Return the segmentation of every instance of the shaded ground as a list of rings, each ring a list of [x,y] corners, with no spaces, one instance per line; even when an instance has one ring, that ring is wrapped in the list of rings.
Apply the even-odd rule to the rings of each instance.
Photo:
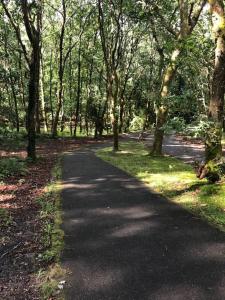
[[[43,227],[39,215],[40,208],[36,200],[43,192],[44,188],[51,179],[51,170],[55,163],[59,153],[66,150],[76,150],[81,144],[88,143],[92,143],[92,140],[84,139],[77,140],[71,139],[63,139],[53,140],[45,139],[38,142],[37,151],[38,149],[38,156],[42,157],[34,164],[29,165],[27,174],[22,176],[12,176],[4,179],[0,186],[0,208],[5,208],[9,212],[11,220],[10,224],[3,226],[0,216],[0,299],[11,300],[39,299],[39,293],[35,279],[34,273],[40,266],[36,256],[43,251],[43,244],[41,239]],[[14,148],[12,143],[4,143],[0,149],[0,159],[6,157],[25,157],[24,143],[19,143],[15,142]]]
[[[167,154],[183,160],[184,162],[193,164],[196,160],[200,162],[204,160],[204,145],[201,141],[196,139],[190,140],[185,139],[185,137],[176,135],[168,135],[164,137],[163,148],[163,152]],[[144,137],[143,142],[148,146],[152,146],[153,142],[153,135],[151,134],[145,134]],[[139,133],[131,133],[123,136],[125,137],[137,140],[138,140]],[[225,154],[225,148],[224,150],[224,156]]]
[[[67,300],[161,300],[220,300],[225,299],[225,263],[224,259],[225,247],[225,237],[223,233],[194,217],[180,207],[153,193],[134,178],[96,157],[90,149],[84,148],[74,153],[68,153],[64,159],[64,171],[63,175],[64,183],[63,199],[65,240],[65,247],[63,255],[63,266],[70,271],[65,291]]]

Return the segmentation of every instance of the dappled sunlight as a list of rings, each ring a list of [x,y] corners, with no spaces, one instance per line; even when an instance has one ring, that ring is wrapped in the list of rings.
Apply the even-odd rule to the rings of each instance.
[[[152,188],[156,188],[158,192],[159,191],[164,190],[167,186],[168,190],[173,190],[175,185],[177,189],[181,189],[183,188],[185,184],[193,183],[196,179],[194,175],[191,175],[187,172],[182,172],[170,174],[162,173],[164,174],[153,174],[146,172],[138,172],[136,176],[142,180],[149,186]]]
[[[136,146],[135,154],[129,155],[117,153],[113,156],[107,148],[98,152],[108,161],[123,168],[125,172],[108,164],[96,157],[93,152],[86,151],[84,163],[82,153],[78,151],[73,157],[68,157],[65,162],[63,198],[65,241],[65,247],[63,257],[63,265],[69,267],[72,273],[70,278],[79,295],[86,295],[95,299],[103,299],[102,295],[114,299],[118,299],[118,291],[124,291],[123,299],[130,299],[131,294],[136,299],[157,299],[161,297],[172,296],[175,288],[179,300],[185,292],[192,299],[196,294],[204,299],[213,299],[211,295],[219,295],[223,278],[225,245],[224,236],[214,229],[201,222],[198,217],[188,213],[179,206],[156,193],[151,191],[160,189],[163,195],[168,194],[174,201],[183,200],[182,206],[194,205],[193,201],[184,204],[186,195],[204,187],[205,183],[197,181],[192,168],[173,158],[151,158],[144,153],[138,156],[138,147]],[[125,173],[130,172],[141,180],[141,182]],[[205,287],[205,277],[210,290]],[[198,209],[205,209],[204,205]]]
[[[65,183],[65,188],[72,189],[86,189],[84,190],[88,189],[92,189],[96,187],[96,185],[94,184],[82,184],[78,183],[80,184],[70,183]]]
[[[112,164],[122,169],[141,180],[143,182],[151,189],[166,196],[175,202],[181,205],[195,213],[200,215],[207,220],[221,227],[225,224],[225,184],[220,183],[216,185],[209,185],[206,180],[198,180],[192,166],[177,159],[172,157],[152,157],[147,155],[148,151],[143,144],[131,142],[121,143],[121,148],[123,151],[132,152],[132,155],[122,155],[118,153],[114,156],[109,152],[112,151],[108,148],[101,150],[97,153],[103,159]],[[203,146],[196,144],[193,145],[180,143],[185,148],[189,149],[188,152],[178,154],[183,157],[189,159],[188,155],[194,152],[189,152],[190,148],[197,151]],[[176,143],[179,148],[179,142],[171,137],[167,138],[173,140],[173,144],[166,141],[167,149]]]
[[[158,226],[157,222],[151,221],[145,221],[147,222],[129,223],[125,225],[120,228],[114,230],[110,235],[110,236],[118,238],[124,238],[138,235],[138,236],[142,235],[146,235],[148,230],[150,229],[151,231],[154,230],[155,227],[159,227]]]

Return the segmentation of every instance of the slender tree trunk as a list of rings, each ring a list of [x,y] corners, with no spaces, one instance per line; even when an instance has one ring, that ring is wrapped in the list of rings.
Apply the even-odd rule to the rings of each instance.
[[[119,127],[119,133],[122,133],[123,129],[124,113],[125,104],[125,100],[124,97],[120,99],[120,115],[119,120],[120,118]]]
[[[43,127],[45,134],[48,130],[47,117],[45,107],[45,99],[44,94],[43,73],[43,64],[41,59],[40,72],[40,84],[39,89],[40,87],[40,104],[41,114],[41,118],[43,122]]]
[[[108,100],[110,107],[110,115],[113,133],[113,151],[115,151],[115,152],[119,150],[119,141],[118,122],[119,118],[117,105],[118,91],[118,78],[116,73],[115,71],[113,76],[112,74],[108,80]]]
[[[10,79],[12,94],[14,102],[15,113],[16,123],[16,129],[18,133],[20,129],[19,119],[18,106],[17,98],[15,90],[15,86],[14,86],[15,84],[12,77],[11,70],[10,73]]]
[[[39,41],[36,46],[34,46],[32,51],[31,60],[29,68],[30,72],[29,83],[29,98],[27,116],[28,141],[27,151],[28,155],[28,157],[35,161],[36,158],[36,152],[35,150],[36,146],[36,142],[35,137],[36,139],[35,117],[36,108],[37,100],[39,97],[39,83],[40,61],[40,56]]]
[[[62,0],[63,12],[62,17],[63,15],[63,21],[61,29],[59,45],[59,60],[58,79],[58,85],[57,102],[57,106],[54,120],[53,125],[52,132],[52,136],[55,137],[57,136],[57,129],[59,121],[60,113],[63,103],[63,80],[65,63],[63,55],[64,53],[64,38],[65,34],[66,18],[66,5],[65,0]]]
[[[52,87],[53,71],[53,55],[51,50],[50,62],[50,66],[49,81],[49,99],[50,103],[51,117],[51,130],[53,131],[54,115],[53,109],[52,96]]]
[[[36,115],[36,119],[35,117],[36,123],[36,133],[39,134],[41,133],[41,129],[40,114],[40,97],[39,97],[35,100],[37,101],[36,106],[36,113],[35,111]],[[40,92],[40,89],[39,90]]]
[[[26,109],[25,93],[24,79],[22,65],[22,58],[20,53],[19,58],[19,62],[20,78],[20,82],[21,96],[22,104],[25,111]]]
[[[76,138],[77,131],[77,127],[79,123],[80,104],[81,92],[81,35],[80,37],[79,45],[78,56],[78,68],[77,81],[78,79],[77,93],[75,117],[74,135]]]
[[[177,68],[177,61],[179,56],[181,52],[181,49],[177,49],[172,52],[171,60],[169,65],[166,69],[163,78],[162,87],[160,97],[159,95],[160,99],[157,104],[156,102],[155,108],[156,114],[156,126],[154,135],[154,139],[153,146],[151,151],[151,155],[162,155],[162,149],[164,133],[164,129],[167,119],[168,110],[168,106],[166,104],[166,99],[169,95],[169,92],[170,86],[175,75]]]

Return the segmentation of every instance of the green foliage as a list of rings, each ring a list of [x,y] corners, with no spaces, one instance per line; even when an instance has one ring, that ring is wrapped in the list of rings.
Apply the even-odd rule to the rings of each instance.
[[[170,133],[174,131],[178,133],[180,133],[184,132],[186,128],[186,124],[184,119],[181,117],[174,117],[171,119],[169,119],[165,128],[165,132]]]
[[[136,131],[143,130],[145,119],[144,121],[144,116],[139,116],[135,115],[130,124],[130,130],[132,131]]]
[[[1,159],[0,160],[0,179],[5,179],[3,178],[15,175],[25,175],[27,171],[27,166],[26,162],[20,159],[16,158],[3,158]]]
[[[225,231],[225,200],[225,186],[224,181],[215,185],[208,184],[206,180],[201,181],[196,179],[196,175],[191,165],[186,164],[179,160],[171,157],[154,157],[148,156],[148,151],[142,143],[129,142],[121,144],[121,151],[117,153],[112,153],[111,148],[107,148],[97,151],[97,155],[106,161],[124,170],[131,175],[136,177],[142,181],[155,191],[165,196],[186,208],[195,214],[200,216]]]

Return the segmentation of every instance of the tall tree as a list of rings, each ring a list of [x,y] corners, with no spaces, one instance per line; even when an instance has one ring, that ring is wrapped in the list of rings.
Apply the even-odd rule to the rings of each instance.
[[[200,170],[199,177],[202,178],[206,176],[210,176],[214,174],[216,177],[213,178],[214,181],[220,178],[217,172],[217,165],[221,162],[222,154],[222,144],[221,142],[222,138],[224,115],[224,105],[225,83],[225,19],[224,2],[221,0],[209,0],[208,2],[210,6],[210,11],[212,15],[212,25],[213,23],[212,31],[215,41],[215,60],[214,69],[211,87],[211,94],[208,111],[208,115],[209,127],[207,127],[205,146],[205,165]]]
[[[17,38],[22,50],[29,69],[29,83],[28,88],[29,92],[28,103],[27,120],[28,140],[27,153],[28,157],[35,161],[36,157],[36,137],[35,118],[36,106],[39,100],[39,87],[40,65],[40,53],[41,47],[40,43],[41,31],[42,4],[42,0],[29,1],[25,0],[20,3],[21,13],[22,11],[23,24],[25,28],[30,44],[30,49],[28,49],[22,39],[20,25],[16,22],[11,13],[8,6],[4,0],[1,0],[1,4],[15,32]]]
[[[155,105],[156,121],[156,125],[154,137],[154,141],[152,149],[151,154],[156,155],[162,155],[162,146],[164,134],[164,128],[167,120],[168,110],[169,112],[168,98],[170,91],[170,87],[173,79],[177,71],[179,59],[185,47],[185,43],[187,39],[192,33],[199,19],[201,13],[206,3],[206,0],[193,2],[190,5],[188,0],[178,0],[179,18],[178,29],[176,30],[168,24],[163,15],[162,16],[158,7],[154,5],[154,10],[158,15],[161,21],[165,26],[168,31],[172,34],[175,39],[175,47],[171,53],[169,61],[165,69],[163,76],[160,93],[158,94],[157,99]]]
[[[122,40],[121,21],[123,10],[123,0],[114,1],[112,0],[105,1],[103,0],[98,0],[99,22],[99,26],[101,39],[105,65],[106,69],[107,85],[107,94],[108,102],[110,109],[111,120],[113,131],[113,135],[114,139],[113,148],[114,151],[118,151],[119,146],[118,141],[118,122],[119,118],[118,103],[119,82],[118,71],[119,61],[120,63]]]

